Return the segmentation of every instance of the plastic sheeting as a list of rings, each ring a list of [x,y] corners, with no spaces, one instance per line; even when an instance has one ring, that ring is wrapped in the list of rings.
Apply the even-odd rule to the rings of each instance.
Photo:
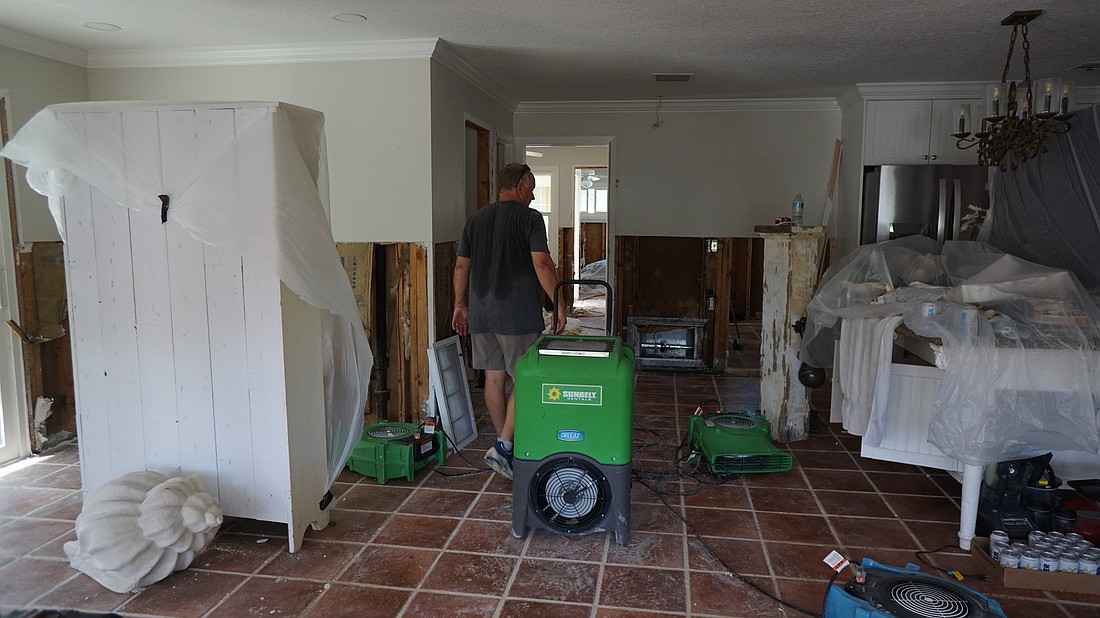
[[[161,210],[160,194],[171,196],[168,217],[188,231],[198,241],[226,248],[248,259],[275,265],[276,274],[287,287],[306,302],[329,313],[323,323],[329,483],[331,487],[361,435],[362,420],[373,359],[348,280],[337,255],[327,216],[328,196],[323,117],[319,112],[282,103],[168,104],[104,102],[54,105],[42,110],[23,127],[0,154],[28,168],[27,181],[38,192],[53,198],[64,196],[78,177],[121,205],[134,211]],[[221,130],[205,131],[197,155],[176,158],[170,170],[161,169],[159,156],[141,157],[123,129],[119,114],[90,112],[196,110],[235,109],[236,114],[211,116],[212,121],[227,123]],[[258,222],[241,220],[240,200],[247,199],[255,182],[269,182],[273,176],[277,184],[271,229],[257,229]],[[277,168],[260,178],[241,156],[267,147]],[[63,240],[66,234],[55,199],[50,206]],[[140,147],[159,147],[155,139]]]
[[[918,336],[940,339],[939,363],[945,372],[935,402],[928,440],[950,456],[969,464],[981,464],[1033,456],[1056,450],[1100,451],[1097,414],[1100,396],[1100,311],[1072,272],[1031,263],[978,242],[947,242],[942,247],[926,237],[908,237],[860,248],[829,269],[809,307],[801,360],[817,366],[830,366],[841,323],[866,330],[897,316]],[[861,435],[877,414],[887,413],[875,404],[881,398],[882,380],[872,377],[851,398],[870,412],[867,421],[855,418],[849,430]],[[843,372],[866,372],[870,375],[889,363],[889,356],[874,350],[847,350],[838,369]]]
[[[996,171],[993,177],[990,222],[983,230],[990,244],[1012,254],[1031,261],[1072,271],[1094,296],[1100,296],[1100,196],[1100,105],[1075,112],[1069,131],[1051,137],[1049,152],[1024,162],[1017,170],[1005,172]]]

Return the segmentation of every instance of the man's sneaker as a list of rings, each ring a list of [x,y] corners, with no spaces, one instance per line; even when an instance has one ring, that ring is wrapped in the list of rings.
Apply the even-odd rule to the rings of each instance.
[[[487,465],[499,474],[506,479],[511,480],[513,476],[512,469],[513,453],[508,451],[497,440],[487,452],[484,458]]]

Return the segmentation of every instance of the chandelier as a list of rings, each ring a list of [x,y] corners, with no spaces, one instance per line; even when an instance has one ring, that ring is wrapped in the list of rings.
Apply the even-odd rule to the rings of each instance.
[[[1053,135],[1064,133],[1070,129],[1072,84],[1056,79],[1042,79],[1036,85],[1042,98],[1034,99],[1030,69],[1030,44],[1028,38],[1028,23],[1041,14],[1041,10],[1015,11],[1000,23],[1013,26],[1004,70],[1000,83],[991,84],[986,89],[983,107],[986,112],[982,119],[981,130],[973,133],[966,131],[969,113],[968,105],[960,106],[959,131],[951,135],[958,140],[956,145],[960,149],[978,148],[978,161],[980,165],[999,166],[1002,171],[1014,170],[1024,161],[1049,151],[1048,139]],[[1017,83],[1007,79],[1018,34],[1022,34],[1025,94],[1022,101],[1017,100]]]

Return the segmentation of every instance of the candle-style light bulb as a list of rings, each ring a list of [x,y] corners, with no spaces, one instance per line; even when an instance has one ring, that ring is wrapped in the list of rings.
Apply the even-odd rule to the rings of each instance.
[[[999,114],[1000,99],[1001,93],[999,86],[994,86],[993,91],[993,116],[998,116]]]
[[[1053,86],[1052,80],[1046,80],[1044,88],[1044,101],[1043,112],[1045,113],[1050,111]]]
[[[1062,95],[1060,103],[1061,111],[1062,115],[1068,114],[1068,108],[1069,104],[1068,97],[1070,88],[1068,84],[1064,84],[1062,90]]]
[[[959,123],[958,133],[965,133],[966,115],[966,105],[960,106],[959,119]]]

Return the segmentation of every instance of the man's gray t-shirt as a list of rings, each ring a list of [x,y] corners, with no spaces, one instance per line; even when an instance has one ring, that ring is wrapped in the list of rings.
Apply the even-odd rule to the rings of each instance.
[[[474,214],[466,224],[457,251],[458,255],[472,260],[468,294],[469,330],[473,333],[490,332],[501,335],[516,335],[538,333],[545,328],[542,315],[542,288],[534,269],[531,253],[549,252],[545,225],[541,213],[517,202],[509,201],[494,203]]]

